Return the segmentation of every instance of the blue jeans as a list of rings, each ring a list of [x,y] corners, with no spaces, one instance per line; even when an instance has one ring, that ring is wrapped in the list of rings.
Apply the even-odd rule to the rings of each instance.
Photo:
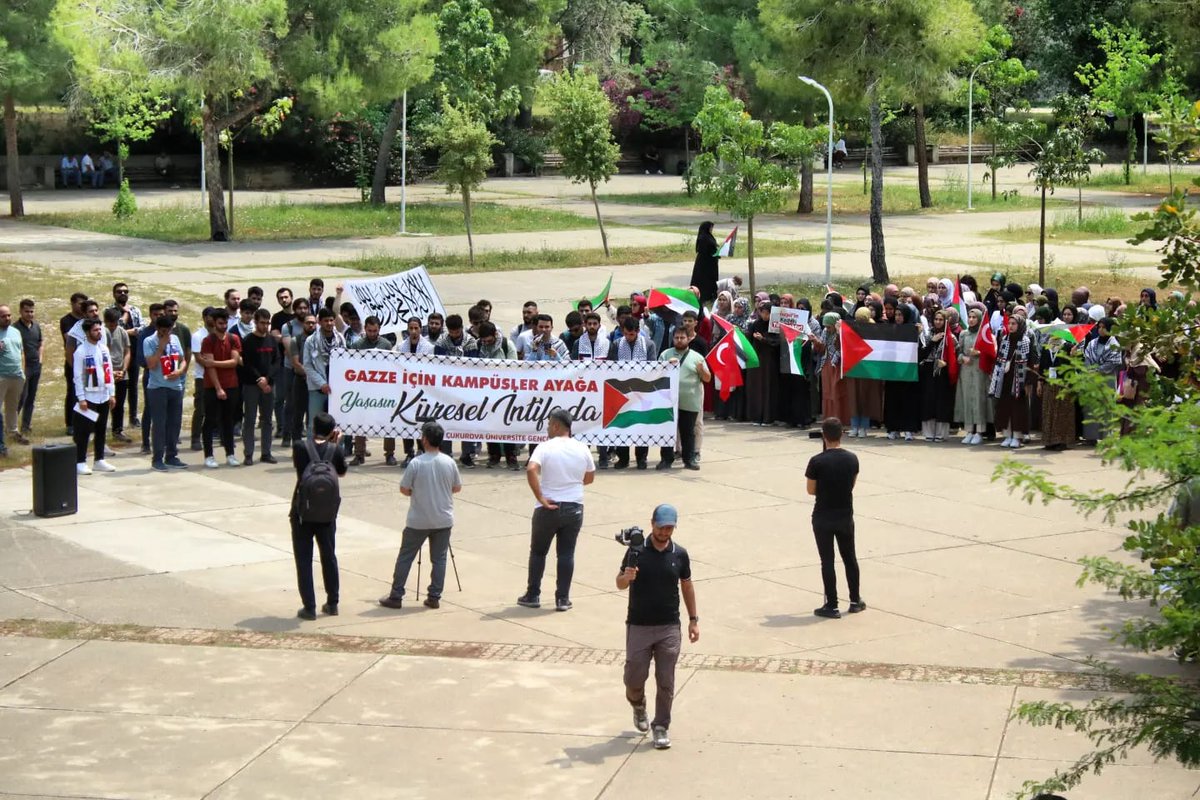
[[[31,428],[32,417],[41,375],[41,367],[39,363],[36,368],[27,372],[26,379],[18,405],[18,412],[21,418],[20,431],[29,432]]]
[[[390,596],[394,598],[403,598],[405,594],[405,586],[412,563],[428,538],[430,545],[431,577],[426,596],[437,599],[442,596],[446,574],[447,556],[450,543],[451,529],[416,529],[404,527],[401,545],[395,565]]]
[[[149,419],[152,444],[152,463],[158,464],[178,457],[178,444],[182,422],[183,406],[183,390],[164,388],[148,388],[145,393],[144,418]]]
[[[328,400],[329,396],[318,390],[310,390],[308,392],[308,401],[307,408],[308,414],[306,432],[310,438],[313,433],[313,421],[316,414],[325,412],[328,407]]]
[[[69,187],[72,182],[78,187],[82,188],[82,171],[77,168],[61,169],[64,187]]]
[[[581,503],[558,503],[558,509],[536,508],[533,513],[528,575],[527,596],[540,597],[541,583],[551,542],[556,539],[556,599],[568,599],[574,568],[574,551],[583,520],[583,507]]]

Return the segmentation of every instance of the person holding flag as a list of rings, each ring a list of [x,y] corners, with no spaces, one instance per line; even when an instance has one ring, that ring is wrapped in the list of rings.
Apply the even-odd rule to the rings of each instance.
[[[983,369],[984,359],[989,357],[994,361],[994,340],[989,326],[983,323],[984,307],[976,302],[967,312],[967,327],[958,338],[956,350],[958,363],[960,367],[956,389],[956,409],[955,418],[963,422],[965,434],[961,442],[966,445],[982,444],[984,431],[993,420],[992,406],[987,396],[987,385],[990,369]]]
[[[919,349],[919,382],[922,400],[922,429],[925,440],[929,442],[940,442],[945,440],[954,416],[954,380],[957,370],[953,336],[947,325],[947,316],[945,310],[939,308],[933,315],[930,334],[922,337]]]

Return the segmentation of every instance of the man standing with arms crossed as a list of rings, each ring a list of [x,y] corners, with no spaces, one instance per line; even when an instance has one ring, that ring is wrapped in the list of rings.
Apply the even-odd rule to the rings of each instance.
[[[453,458],[440,451],[445,431],[439,423],[431,421],[422,425],[421,452],[405,469],[400,486],[401,494],[411,499],[389,594],[378,601],[385,608],[400,609],[411,564],[428,538],[430,544],[431,580],[424,605],[433,609],[439,608],[445,579],[447,555],[453,523],[453,498],[462,488],[459,472]]]
[[[813,611],[816,616],[834,619],[842,617],[838,605],[834,548],[835,542],[843,560],[849,591],[848,613],[859,613],[867,608],[860,595],[859,570],[855,552],[852,493],[859,473],[859,464],[856,455],[841,448],[842,424],[837,417],[826,417],[822,423],[823,452],[811,458],[806,469],[807,493],[815,497],[812,524],[820,557],[825,603]]]
[[[679,602],[681,593],[689,616],[688,637],[693,644],[699,640],[699,619],[687,551],[671,540],[678,521],[677,509],[668,504],[661,504],[652,511],[651,534],[642,548],[627,550],[615,583],[619,591],[630,590],[627,618],[627,653],[624,671],[626,698],[633,708],[635,726],[640,733],[653,729],[653,745],[657,750],[670,748],[669,730],[675,685],[675,669],[681,649]],[[652,657],[655,663],[656,697],[655,715],[653,721],[647,719],[645,686]]]
[[[539,445],[530,457],[527,469],[527,481],[537,502],[533,513],[527,589],[526,593],[517,599],[518,605],[528,608],[540,608],[540,587],[551,542],[556,539],[557,572],[554,610],[564,612],[572,607],[569,595],[574,566],[574,551],[583,520],[583,487],[592,483],[595,476],[595,467],[588,447],[570,437],[573,420],[569,412],[561,407],[550,411],[548,426],[549,439]]]

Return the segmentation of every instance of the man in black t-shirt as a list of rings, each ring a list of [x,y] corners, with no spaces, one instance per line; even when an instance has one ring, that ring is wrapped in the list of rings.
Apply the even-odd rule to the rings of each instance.
[[[661,504],[654,509],[651,522],[652,531],[643,548],[627,551],[616,580],[618,590],[630,589],[627,619],[627,652],[624,673],[627,700],[632,705],[635,726],[641,733],[653,728],[653,744],[656,749],[670,748],[669,730],[675,685],[675,668],[681,649],[679,602],[681,592],[689,615],[688,638],[693,643],[699,640],[698,615],[688,553],[671,539],[679,516],[673,505]],[[655,663],[656,695],[655,716],[652,722],[647,719],[645,688],[652,657]]]
[[[860,595],[859,572],[854,543],[853,492],[859,471],[858,459],[854,454],[841,448],[842,423],[837,417],[827,417],[822,421],[821,430],[824,446],[823,452],[811,458],[806,469],[807,493],[816,497],[813,513],[812,523],[821,565],[825,604],[813,611],[818,617],[839,618],[834,549],[835,541],[844,565],[849,591],[849,613],[859,613],[867,608]]]

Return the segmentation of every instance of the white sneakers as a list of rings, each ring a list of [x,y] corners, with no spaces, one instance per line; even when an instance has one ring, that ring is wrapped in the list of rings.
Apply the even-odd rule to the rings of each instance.
[[[204,464],[206,468],[215,469],[219,467],[219,463],[215,457],[211,456],[205,459]],[[236,457],[231,455],[226,458],[226,464],[231,467],[236,467],[241,466],[241,462]]]
[[[105,460],[99,460],[94,462],[94,470],[98,472],[116,472],[116,467],[110,464]]]
[[[226,464],[231,467],[237,467],[241,465],[241,463],[236,457],[231,455],[226,458]]]
[[[965,445],[977,445],[982,443],[982,434],[976,433],[970,433],[963,437],[961,443]]]
[[[1016,449],[1022,448],[1022,444],[1021,440],[1015,437],[1009,437],[1001,442],[1001,447]]]
[[[206,468],[214,469],[218,468],[219,465],[215,457],[210,456],[205,458],[204,464]]]
[[[77,462],[77,474],[82,475],[88,475],[92,474],[92,470],[86,462]]]

